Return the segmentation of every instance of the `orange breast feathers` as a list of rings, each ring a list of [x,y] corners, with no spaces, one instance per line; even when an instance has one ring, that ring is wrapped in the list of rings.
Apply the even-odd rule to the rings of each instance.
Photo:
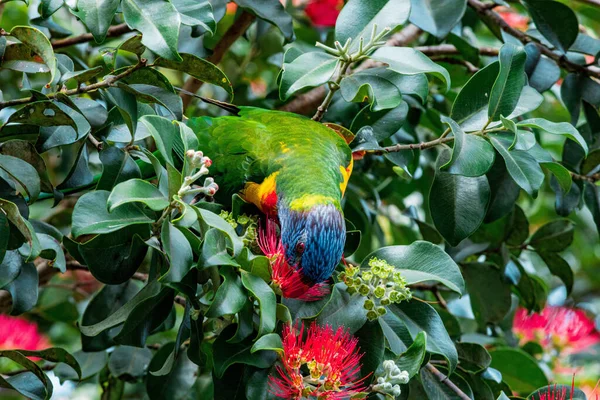
[[[268,215],[276,215],[277,213],[276,176],[279,174],[278,170],[266,178],[262,183],[247,182],[241,194],[245,201],[255,204],[262,212]]]

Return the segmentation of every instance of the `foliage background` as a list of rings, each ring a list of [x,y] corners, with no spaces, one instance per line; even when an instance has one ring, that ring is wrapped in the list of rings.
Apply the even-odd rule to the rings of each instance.
[[[388,4],[397,11],[412,2],[412,13],[395,25],[386,48],[413,46],[450,73],[450,90],[445,90],[444,81],[428,73],[428,90],[420,96],[396,92],[397,105],[379,112],[368,110],[373,99],[379,100],[393,88],[349,86],[337,91],[323,121],[340,124],[357,134],[363,128],[353,147],[373,153],[358,161],[348,189],[344,215],[361,234],[349,235],[353,254],[348,260],[361,263],[371,252],[385,246],[408,245],[422,239],[442,246],[461,266],[468,294],[461,297],[440,285],[420,282],[412,286],[415,296],[431,302],[435,317],[424,317],[422,305],[404,306],[402,322],[418,317],[415,330],[396,344],[403,350],[425,330],[435,342],[434,325],[440,321],[454,342],[479,343],[472,354],[459,343],[459,369],[450,377],[469,396],[477,399],[498,398],[501,391],[525,397],[548,382],[568,383],[574,370],[578,384],[589,392],[600,374],[600,345],[561,359],[561,370],[551,349],[520,343],[510,330],[517,304],[539,312],[545,304],[575,306],[588,312],[591,319],[600,314],[598,163],[599,106],[600,4],[592,0],[561,2],[532,0],[501,5],[474,1],[379,0],[363,8]],[[190,320],[186,289],[173,282],[169,305],[159,304],[163,318],[143,327],[150,317],[141,314],[130,338],[121,342],[135,346],[104,346],[113,334],[104,335],[100,347],[111,348],[88,354],[78,352],[83,345],[78,325],[90,325],[108,316],[105,303],[93,305],[92,297],[103,286],[87,272],[75,253],[71,220],[74,206],[83,193],[97,189],[111,190],[117,182],[127,180],[130,145],[156,150],[147,124],[138,121],[135,144],[129,133],[143,112],[181,120],[185,117],[225,115],[227,112],[186,95],[172,87],[198,93],[201,97],[312,116],[322,102],[332,70],[325,68],[325,79],[313,71],[286,96],[282,88],[300,80],[280,73],[295,53],[317,51],[315,41],[334,46],[334,28],[304,12],[304,2],[287,2],[285,12],[275,1],[172,1],[187,21],[178,28],[159,7],[169,3],[151,0],[159,8],[148,19],[134,6],[142,1],[18,1],[0,3],[3,53],[0,87],[3,97],[0,120],[21,124],[13,129],[4,125],[0,131],[0,154],[22,158],[36,169],[43,187],[37,201],[22,180],[23,165],[2,167],[0,197],[20,206],[11,216],[31,221],[45,251],[35,261],[37,273],[28,264],[28,248],[21,248],[20,270],[2,281],[2,288],[23,295],[17,300],[0,290],[0,305],[5,313],[21,314],[36,322],[53,345],[76,354],[85,378],[80,384],[68,366],[39,362],[50,376],[72,379],[64,387],[53,377],[56,398],[265,398],[266,368],[276,358],[270,350],[237,361],[224,378],[213,380],[211,348],[232,329],[221,331],[238,314],[225,312],[204,326],[201,369],[182,355],[169,375],[154,376],[172,350],[180,327]],[[495,61],[503,42],[541,41],[546,48],[557,47],[555,61],[527,47],[528,83],[544,95],[539,107],[532,107],[521,119],[543,118],[553,122],[574,122],[591,150],[582,165],[579,146],[541,129],[532,129],[538,143],[572,172],[571,192],[581,195],[561,201],[560,184],[547,172],[535,199],[524,190],[511,190],[519,207],[496,191],[499,171],[488,174],[493,198],[506,201],[503,218],[478,226],[487,211],[474,191],[466,199],[443,189],[435,190],[436,160],[443,145],[434,149],[416,148],[381,156],[382,147],[436,140],[447,127],[439,117],[453,115],[452,103],[475,72]],[[362,311],[362,303],[343,293],[337,307],[348,312],[339,318],[365,341],[384,343],[398,354],[369,349],[365,364],[374,371],[382,360],[400,355],[377,324],[357,322],[349,314]],[[128,88],[101,86],[101,91],[77,94],[78,80],[86,85],[101,82],[117,83],[103,77],[136,68],[140,56],[160,67],[161,75],[132,75]],[[403,389],[403,397],[461,398],[424,369]],[[120,286],[121,294],[132,291],[157,272],[157,252],[142,253],[130,268],[132,279]],[[525,239],[549,222],[563,224],[533,252]],[[1,243],[9,251],[20,247],[15,221],[2,220]],[[447,374],[448,351],[429,341],[426,357]],[[10,100],[32,97],[41,102],[30,115],[15,120],[19,106]],[[55,53],[34,45],[43,40],[28,31],[21,35],[13,27],[34,26],[51,40]],[[285,301],[293,316],[316,316],[322,304],[305,306]],[[553,258],[553,274],[538,253],[558,250],[569,266]],[[25,367],[1,361],[0,374],[12,378]],[[113,6],[108,19],[84,14],[100,4]],[[96,271],[105,270],[109,278],[122,264],[103,263],[99,250]],[[204,247],[219,251],[228,229],[216,228],[217,239]],[[574,33],[585,36],[585,42],[573,42],[573,23],[566,16],[571,8],[579,21]],[[317,15],[336,15],[337,2],[324,2]],[[29,49],[5,48],[11,32]],[[71,89],[73,105],[67,96],[56,95],[49,106],[44,94]],[[363,26],[364,14],[352,13],[346,25]],[[174,68],[175,51],[195,56]],[[56,55],[58,72],[52,78],[45,64]],[[30,379],[25,386],[42,394],[39,380]],[[466,272],[485,259],[485,273]],[[569,42],[570,51],[562,58],[560,45]],[[222,73],[198,59],[205,59],[219,65]],[[48,356],[49,362],[68,359],[65,355]],[[129,254],[129,247],[116,250],[119,258]],[[194,75],[211,84],[200,85],[189,77]],[[194,12],[183,13],[183,6],[194,3]],[[368,73],[371,59],[357,67]],[[468,100],[479,91],[479,85],[466,94]],[[21,180],[25,190],[6,183]],[[502,371],[503,381],[495,382],[494,372]],[[240,204],[223,204],[234,211]],[[108,26],[113,25],[104,41],[102,37]],[[134,231],[123,235],[133,242]],[[203,226],[198,241],[209,231]],[[254,261],[258,270],[265,260]],[[223,372],[229,364],[221,359]]]

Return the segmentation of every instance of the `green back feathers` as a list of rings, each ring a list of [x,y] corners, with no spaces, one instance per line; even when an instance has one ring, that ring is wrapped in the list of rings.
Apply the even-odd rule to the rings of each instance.
[[[278,196],[289,204],[307,195],[334,199],[334,204],[339,207],[343,177],[339,167],[347,168],[352,158],[350,149],[343,139],[335,132],[319,123],[294,114],[246,107],[241,107],[240,116],[230,116],[215,118],[197,118],[189,120],[188,124],[197,134],[199,141],[199,149],[214,161],[211,171],[226,194],[230,195],[242,189],[246,182],[260,183],[268,176],[275,172],[280,171],[276,179]]]

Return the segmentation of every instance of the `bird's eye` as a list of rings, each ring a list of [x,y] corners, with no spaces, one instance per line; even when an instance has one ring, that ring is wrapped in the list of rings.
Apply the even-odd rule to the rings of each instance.
[[[301,254],[304,252],[305,248],[305,243],[303,242],[298,242],[295,247],[296,253]]]

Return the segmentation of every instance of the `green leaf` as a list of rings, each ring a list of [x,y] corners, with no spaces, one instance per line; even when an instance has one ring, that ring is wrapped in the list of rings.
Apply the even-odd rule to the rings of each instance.
[[[40,56],[41,58],[48,67],[50,72],[50,78],[49,83],[53,83],[55,71],[57,70],[57,61],[51,44],[49,40],[42,32],[35,28],[28,26],[14,26],[9,35],[14,37],[27,46]]]
[[[106,93],[109,100],[116,105],[118,111],[125,123],[132,137],[136,134],[138,123],[138,104],[134,94],[113,86],[106,90]]]
[[[544,163],[540,163],[540,165],[551,172],[556,178],[560,185],[560,186],[564,193],[568,193],[570,191],[572,184],[572,178],[571,174],[565,167],[558,163],[554,162],[549,163],[545,161]]]
[[[14,203],[4,199],[0,198],[0,212],[6,215],[7,219],[13,224],[27,241],[30,247],[31,251],[26,261],[32,261],[41,253],[41,246],[36,233],[29,221],[21,216],[18,206]]]
[[[462,271],[466,281],[472,309],[479,326],[483,328],[489,326],[489,324],[499,324],[506,316],[511,308],[511,286],[505,280],[503,272],[494,265],[490,263],[468,263],[463,265]]]
[[[204,268],[215,266],[228,265],[238,267],[239,265],[233,257],[228,253],[227,249],[226,238],[222,231],[212,228],[205,233],[202,245],[202,250],[199,264]]]
[[[384,360],[385,342],[385,338],[381,326],[378,321],[367,321],[353,336],[358,339],[358,346],[363,354],[360,363],[361,367],[360,368],[361,376],[366,377],[365,382],[367,384],[375,379],[374,376],[376,371],[381,365]]]
[[[130,153],[123,150],[115,145],[110,146],[105,144],[103,148],[99,153],[99,157],[102,164],[102,173],[95,190],[106,190],[110,191],[118,184],[132,179],[141,178],[141,171]]]
[[[147,348],[138,348],[130,346],[117,346],[110,356],[108,364],[108,368],[112,376],[127,381],[135,381],[145,376],[147,368],[152,358],[152,351]]]
[[[147,84],[134,84],[128,85],[120,81],[115,84],[115,86],[124,91],[134,95],[138,101],[153,104],[153,103],[161,105],[169,111],[174,119],[181,120],[183,111],[181,98],[171,90]]]
[[[560,78],[561,74],[561,69],[556,63],[556,62],[550,59],[545,56],[541,56],[533,72],[529,76],[529,85],[536,89],[540,93],[550,89]]]
[[[567,219],[558,219],[548,223],[539,228],[532,236],[529,242],[530,245],[539,251],[558,252],[565,250],[572,243],[574,235],[574,227],[572,222]]]
[[[155,295],[159,292],[161,286],[156,280],[149,283],[141,290],[129,301],[126,303],[115,312],[111,314],[105,319],[92,325],[80,325],[80,330],[84,335],[92,337],[97,335],[108,329],[112,328],[125,322],[127,318],[134,308],[145,300]]]
[[[37,236],[40,243],[40,249],[42,250],[40,257],[50,260],[52,261],[49,264],[56,268],[63,273],[66,272],[66,262],[64,253],[62,248],[60,242],[53,237],[47,234],[37,233]],[[23,249],[20,250],[30,255],[31,251],[29,244],[25,244]]]
[[[216,24],[213,13],[213,8],[210,2],[206,0],[202,1],[188,0],[173,0],[172,3],[180,14],[181,22],[182,24],[192,26],[200,26],[213,35],[216,28]]]
[[[477,72],[471,77],[460,91],[453,104],[450,117],[461,125],[465,124],[470,125],[469,122],[474,119],[479,117],[484,111],[486,119],[488,106],[492,89],[500,70],[500,62],[492,62]]]
[[[327,82],[332,76],[336,68],[338,60],[329,54],[315,51],[302,54],[289,63],[284,63],[282,67],[279,95],[281,100],[286,100],[297,91],[307,88],[318,86]]]
[[[23,263],[23,259],[16,250],[8,251],[1,255],[3,260],[0,263],[0,289],[11,283],[19,274]],[[0,213],[0,219],[4,218],[4,214]],[[8,231],[5,237],[8,241]]]
[[[230,326],[222,331],[214,343],[213,346],[214,372],[217,378],[221,378],[229,367],[238,363],[253,366],[260,368],[266,368],[272,365],[276,358],[276,352],[266,350],[252,354],[251,351],[253,344],[248,340],[241,343],[230,343],[226,340],[231,334],[235,326]]]
[[[212,212],[207,210],[195,207],[196,213],[198,214],[198,218],[204,223],[210,227],[215,228],[223,232],[229,240],[231,245],[233,249],[233,256],[236,257],[239,255],[243,248],[243,243],[241,238],[237,234],[230,224],[224,220],[224,219]]]
[[[344,45],[349,38],[352,38],[352,43],[349,50],[357,50],[362,37],[366,45],[371,36],[375,23],[377,26],[377,34],[387,27],[393,30],[407,21],[410,13],[410,0],[373,0],[369,1],[355,0],[349,0],[342,9],[336,21],[335,30],[335,39]]]
[[[111,213],[118,207],[124,204],[133,203],[142,203],[154,211],[160,211],[169,206],[169,201],[155,186],[148,182],[140,179],[130,179],[115,186],[111,192],[107,200],[108,211]]]
[[[488,135],[492,144],[505,161],[506,168],[513,179],[518,185],[533,197],[536,197],[539,189],[544,179],[544,174],[535,158],[531,156],[528,152],[517,150],[508,151],[508,148],[513,140],[500,135]]]
[[[223,277],[223,281],[219,287],[216,293],[213,301],[206,313],[206,317],[210,318],[214,318],[226,315],[236,314],[238,312],[242,309],[247,300],[247,295],[242,285],[242,280],[232,267],[228,266],[224,266],[219,269],[219,274]]]
[[[181,352],[169,374],[165,376],[156,376],[149,373],[146,377],[146,391],[150,400],[179,400],[188,397],[193,391],[193,387],[198,377],[198,368],[187,356],[185,352]],[[152,359],[148,367],[148,371],[155,371],[160,369],[174,349],[174,341],[161,346]]]
[[[477,343],[463,343],[457,343],[458,358],[459,357],[461,368],[465,369],[470,372],[477,373],[486,369],[491,364],[491,357],[485,347]]]
[[[443,80],[446,85],[446,90],[450,89],[451,80],[448,71],[435,63],[422,53],[416,49],[405,47],[382,47],[375,51],[371,58],[376,61],[382,62],[388,64],[388,68],[400,74],[413,75],[423,73],[431,73]]]
[[[51,382],[47,376],[40,367],[34,362],[28,359],[24,354],[19,351],[13,350],[0,350],[0,358],[4,357],[9,359],[20,365],[28,370],[28,371],[33,373],[39,381],[43,384],[45,388],[46,394],[45,398],[50,399],[52,395],[53,391],[53,386]]]
[[[427,342],[427,333],[423,331],[418,333],[413,342],[403,353],[399,355],[396,361],[396,365],[403,371],[407,371],[411,379],[417,375],[425,358]]]
[[[27,263],[22,265],[18,276],[6,286],[2,289],[10,293],[12,301],[11,315],[19,315],[32,309],[37,304],[38,296],[38,282],[39,282],[37,270],[33,263]]]
[[[269,285],[261,278],[243,271],[241,273],[241,280],[243,285],[252,295],[258,302],[260,320],[258,328],[258,337],[273,332],[276,325],[276,305],[277,303],[275,294]]]
[[[149,229],[148,225],[133,225],[108,234],[103,234],[95,236],[91,239],[83,243],[77,245],[77,251],[82,259],[82,263],[86,265],[94,277],[101,282],[109,284],[120,284],[131,278],[140,266],[147,252],[148,247],[144,241],[149,235]],[[102,253],[102,257],[97,256]]]
[[[495,153],[492,146],[484,138],[471,134],[467,136],[457,123],[448,117],[442,116],[441,121],[449,125],[453,133],[455,140],[451,160],[446,164],[442,166],[448,173],[458,175],[473,177],[481,176],[487,173],[494,163]]]
[[[445,38],[455,25],[459,23],[465,13],[467,3],[463,0],[437,0],[425,1],[411,0],[412,8],[410,18],[410,22],[427,32],[441,39]]]
[[[370,260],[374,257],[384,260],[395,267],[397,271],[401,272],[402,276],[408,284],[412,284],[429,281],[435,281],[443,284],[452,290],[460,294],[465,294],[465,283],[458,267],[448,254],[444,252],[441,248],[425,241],[416,241],[406,247],[402,245],[383,247],[371,253],[362,261],[361,268],[367,268]]]
[[[408,103],[402,102],[399,106],[393,109],[375,112],[369,110],[369,107],[364,107],[354,118],[351,125],[350,130],[354,132],[359,132],[362,128],[367,126],[372,128],[373,135],[372,136],[373,144],[388,138],[399,130],[403,125],[406,119],[408,112]],[[355,137],[354,141],[350,144],[354,147],[360,147],[361,137]],[[388,154],[390,157],[392,154]]]
[[[267,0],[234,0],[238,5],[254,14],[260,18],[278,27],[283,34],[287,42],[292,42],[295,38],[293,27],[293,23],[291,15],[286,12],[282,4]]]
[[[251,349],[251,353],[255,353],[256,351],[265,350],[271,350],[279,352],[283,352],[283,346],[281,338],[278,333],[270,333],[260,337],[254,344]]]
[[[443,382],[427,368],[423,368],[420,372],[420,378],[425,392],[428,399],[451,400],[458,400],[462,398],[444,382]],[[462,377],[457,374],[448,374],[444,367],[439,367],[440,372],[448,376],[448,379],[453,383],[469,398],[474,399],[473,394],[471,389],[467,382]]]
[[[311,302],[307,304],[306,308],[301,311],[293,309],[293,302],[287,303],[292,310],[294,320],[300,318],[311,317],[316,315],[306,315],[313,311],[316,313],[318,324],[323,325],[327,324],[335,330],[341,327],[348,330],[353,333],[359,330],[367,321],[366,312],[364,308],[364,297],[356,295],[355,296],[348,294],[346,285],[342,283],[338,283],[333,286],[331,295],[325,302],[324,306],[320,303]]]
[[[129,27],[137,30],[142,33],[142,43],[151,50],[160,56],[170,60],[178,61],[182,60],[177,51],[180,25],[180,15],[172,3],[161,0],[122,0],[121,5],[124,18]]]
[[[375,70],[367,70],[356,73],[346,77],[340,82],[340,91],[345,100],[349,102],[362,102],[368,99],[370,103],[372,111],[377,111],[394,108],[402,103],[402,94],[396,85],[394,80],[402,76],[390,70],[379,68]]]
[[[490,186],[486,176],[474,177],[466,177],[458,175],[454,175],[438,169],[450,159],[449,150],[444,150],[437,159],[437,169],[429,194],[430,208],[433,221],[438,231],[451,245],[455,246],[476,231],[485,217],[490,196]]]
[[[40,11],[41,17],[45,19],[50,17],[64,5],[64,1],[62,0],[42,0],[40,6]]]
[[[104,42],[109,27],[120,4],[120,0],[77,0],[77,9],[72,11],[86,26],[93,36],[96,43],[100,43]]]
[[[110,316],[135,296],[139,289],[139,285],[134,281],[130,280],[122,284],[114,285],[106,285],[95,294],[88,304],[83,314],[80,325],[86,326],[93,325],[102,321]],[[102,351],[115,345],[113,338],[118,332],[120,328],[114,328],[105,330],[94,337],[89,337],[82,334],[82,349],[87,352]]]
[[[496,369],[501,372],[503,381],[507,383],[513,391],[523,394],[528,394],[540,387],[549,385],[547,379],[534,358],[521,350],[510,348],[498,348],[489,352],[492,357],[491,367]]]
[[[73,369],[77,374],[80,380],[82,377],[82,370],[77,359],[67,351],[61,348],[52,347],[47,349],[34,351],[24,350],[18,350],[19,353],[25,356],[30,357],[36,357],[41,358],[48,361],[56,363],[63,363],[67,365]]]
[[[524,69],[527,56],[523,47],[517,46],[507,43],[501,47],[499,57],[500,68],[499,73],[491,91],[488,112],[489,121],[499,120],[501,116],[507,116],[511,115],[517,105],[523,88],[526,82],[526,77]]]
[[[156,295],[143,300],[132,309],[127,318],[119,334],[114,339],[117,344],[141,347],[145,347],[147,337],[162,324],[169,315],[173,307],[173,303],[175,296],[175,290],[165,287]]]
[[[415,341],[419,332],[425,332],[427,335],[427,351],[441,355],[447,359],[452,370],[454,370],[458,361],[458,354],[453,342],[449,336],[439,315],[431,306],[425,303],[413,300],[409,302],[404,302],[388,306],[388,312],[383,318],[385,322],[393,328],[396,335],[402,338],[407,338],[402,334],[406,334]]]
[[[536,27],[544,37],[562,53],[566,53],[577,38],[579,31],[579,24],[576,16],[572,9],[566,5],[556,1],[530,0],[524,1]]]
[[[92,68],[78,71],[68,72],[61,75],[61,82],[66,82],[73,79],[79,84],[87,82],[96,77],[104,71],[104,69],[102,66],[99,66]],[[89,100],[84,98],[84,101]]]
[[[138,224],[148,224],[154,221],[146,216],[140,208],[134,204],[126,204],[114,209],[114,211],[109,213],[107,209],[107,204],[110,192],[106,191],[95,191],[83,195],[77,202],[73,210],[72,225],[72,233],[75,238],[85,234],[101,234],[110,233],[131,225]]]
[[[565,286],[568,297],[572,290],[574,282],[574,275],[572,270],[570,266],[567,261],[555,252],[545,251],[538,251],[538,254],[542,259],[547,266],[551,273],[561,279]]]
[[[571,385],[557,384],[553,384],[549,386],[542,387],[536,390],[527,397],[528,400],[536,400],[544,398],[552,398],[553,394],[560,393],[558,394],[566,399],[573,400],[588,400],[586,394],[581,390],[576,387],[573,391]]]
[[[108,360],[108,355],[105,351],[99,352],[89,352],[77,351],[72,354],[81,369],[81,376],[79,377],[76,371],[67,364],[58,365],[54,370],[55,375],[60,379],[61,383],[67,380],[82,380],[87,379],[97,374],[100,370],[104,368]]]
[[[184,53],[180,53],[181,61],[176,61],[166,58],[158,58],[153,65],[158,67],[162,67],[179,71],[186,73],[203,82],[209,83],[223,88],[229,95],[229,101],[233,100],[233,88],[227,76],[215,65],[210,62],[191,54]]]
[[[532,118],[517,123],[517,127],[528,127],[541,129],[549,133],[568,137],[578,143],[583,149],[587,155],[588,151],[588,147],[585,140],[574,126],[567,122],[555,123],[542,118]]]
[[[37,171],[32,165],[16,157],[0,154],[0,170],[5,172],[21,186],[24,188],[28,196],[30,202],[34,202],[38,197],[40,193],[40,179]]]
[[[161,282],[180,282],[190,270],[193,266],[193,255],[190,243],[182,232],[168,220],[165,220],[162,226],[161,235],[162,246],[169,260],[169,268],[167,272],[159,278]]]
[[[29,104],[23,107],[11,114],[3,128],[10,123],[30,124],[44,127],[51,126],[68,125],[74,128],[77,128],[76,124],[69,114],[62,110],[60,104],[49,102],[51,101],[38,101]]]

